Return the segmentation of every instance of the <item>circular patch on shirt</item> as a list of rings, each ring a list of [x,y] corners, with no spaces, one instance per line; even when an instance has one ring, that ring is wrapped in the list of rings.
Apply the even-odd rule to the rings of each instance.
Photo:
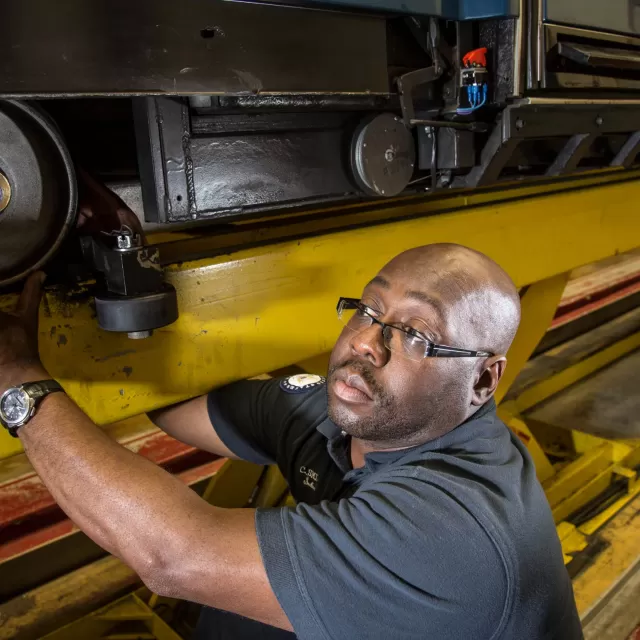
[[[312,374],[303,373],[294,375],[282,380],[280,384],[281,389],[289,393],[302,393],[318,387],[324,384],[326,380],[323,376]]]

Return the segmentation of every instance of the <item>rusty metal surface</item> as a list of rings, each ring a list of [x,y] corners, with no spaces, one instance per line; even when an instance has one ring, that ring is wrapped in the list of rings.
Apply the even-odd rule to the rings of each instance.
[[[640,538],[640,496],[637,496],[608,523],[600,532],[600,537],[608,543],[607,548],[596,558],[595,562],[573,581],[574,591],[576,602],[580,615],[590,618],[589,613],[592,607],[596,606],[600,598],[610,589],[614,588],[619,579],[639,561],[638,542]]]
[[[135,587],[140,581],[138,577],[130,568],[114,557],[109,556],[91,564],[32,591],[0,605],[0,640],[36,640],[48,632],[63,625],[104,605]]]
[[[2,60],[0,95],[24,96],[169,94],[180,95],[196,93],[214,94],[295,93],[388,93],[385,22],[381,17],[231,3],[220,0],[190,0],[187,6],[170,0],[90,2],[83,0],[65,0],[61,4],[40,0],[4,0],[0,25],[0,56]]]

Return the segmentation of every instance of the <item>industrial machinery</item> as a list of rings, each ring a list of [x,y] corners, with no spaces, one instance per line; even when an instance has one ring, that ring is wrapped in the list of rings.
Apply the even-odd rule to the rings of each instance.
[[[46,262],[73,228],[77,193],[76,166],[111,183],[146,225],[222,223],[340,205],[384,206],[388,197],[415,197],[541,177],[556,178],[594,169],[632,167],[640,148],[640,11],[632,2],[602,10],[597,2],[584,11],[567,0],[551,3],[540,0],[462,0],[457,3],[370,1],[229,2],[221,0],[192,0],[187,9],[166,0],[134,8],[125,2],[111,2],[107,17],[79,0],[66,1],[64,12],[41,0],[6,3],[0,44],[5,72],[0,79],[1,199],[2,240],[13,248],[2,252],[0,284],[7,285]],[[64,192],[42,198],[53,183]]]
[[[594,288],[575,278],[573,299],[565,291],[569,274],[578,267],[631,251],[640,245],[640,59],[640,5],[634,0],[618,3],[524,0],[403,0],[209,0],[90,3],[68,0],[60,6],[41,0],[5,0],[0,31],[0,308],[9,310],[26,274],[43,267],[49,275],[41,312],[40,352],[47,368],[85,412],[115,438],[201,489],[212,478],[206,497],[228,506],[280,503],[284,494],[272,470],[227,464],[169,439],[140,415],[202,393],[218,385],[292,366],[320,372],[340,328],[333,315],[339,295],[356,295],[376,269],[405,248],[428,242],[455,241],[485,252],[504,266],[521,289],[523,320],[500,392],[502,417],[529,447],[553,509],[569,568],[578,580],[597,565],[603,523],[639,495],[640,444],[632,439],[614,442],[570,430],[562,437],[529,412],[550,395],[638,347],[638,299],[638,268],[617,266]],[[91,619],[103,630],[128,615],[145,621],[151,637],[177,638],[155,614],[169,604],[139,592],[114,606],[108,603],[137,587],[136,576],[85,538],[58,509],[22,455],[19,442],[0,433],[0,571],[12,578],[0,581],[0,637],[40,637],[101,605],[109,605]],[[614,578],[601,588],[581,591],[586,612]],[[597,327],[609,337],[587,340]],[[614,566],[627,571],[635,555]],[[589,344],[564,350],[579,338]]]

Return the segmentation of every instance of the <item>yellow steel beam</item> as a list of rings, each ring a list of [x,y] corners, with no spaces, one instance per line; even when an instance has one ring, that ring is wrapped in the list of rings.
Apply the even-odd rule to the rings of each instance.
[[[569,275],[568,270],[530,285],[521,297],[521,307],[522,313],[520,326],[507,355],[507,367],[495,395],[496,402],[500,402],[518,375],[529,359],[550,325],[565,288]]]
[[[428,199],[422,206],[422,217],[242,250],[228,255],[176,265],[167,270],[168,279],[177,287],[181,314],[176,323],[159,331],[149,340],[135,341],[99,330],[83,292],[48,291],[41,309],[40,349],[46,366],[74,399],[97,423],[108,423],[208,391],[212,387],[298,362],[329,350],[341,328],[334,315],[338,295],[357,295],[374,272],[393,256],[406,248],[429,242],[458,242],[481,250],[502,264],[520,287],[567,272],[577,266],[634,248],[640,239],[640,219],[628,203],[640,201],[640,182],[633,181],[508,202],[473,207],[473,196],[467,196],[468,208],[431,217]],[[0,452],[8,439],[0,434]]]
[[[135,594],[132,593],[83,618],[44,636],[42,640],[84,640],[88,638],[100,638],[116,640],[183,640],[180,636],[157,614]],[[122,629],[128,623],[128,631]],[[138,625],[134,626],[137,621]]]
[[[618,341],[588,357],[583,359],[555,374],[524,390],[516,399],[516,405],[519,412],[523,412],[580,380],[636,349],[640,347],[640,331]]]
[[[552,509],[560,507],[564,501],[578,494],[587,484],[590,480],[603,474],[611,466],[613,455],[613,444],[608,442],[603,442],[601,446],[586,453],[559,471],[555,478],[542,486]],[[573,509],[565,510],[567,515]]]
[[[553,467],[540,445],[529,429],[525,422],[517,414],[513,412],[512,403],[506,403],[498,408],[498,415],[511,430],[517,435],[527,448],[535,464],[537,476],[540,482],[548,481],[553,476],[555,472]]]
[[[35,638],[43,638],[46,633],[63,626],[105,605],[117,597],[136,587],[141,581],[130,568],[113,556],[108,556],[50,582],[0,605],[0,640],[31,640]]]

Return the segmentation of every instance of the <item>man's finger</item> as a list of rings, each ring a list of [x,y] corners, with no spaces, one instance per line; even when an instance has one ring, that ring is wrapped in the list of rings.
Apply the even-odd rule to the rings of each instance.
[[[47,276],[41,271],[37,271],[29,276],[25,284],[18,303],[16,311],[22,317],[29,322],[33,323],[37,322],[39,306],[42,294],[42,286]]]

